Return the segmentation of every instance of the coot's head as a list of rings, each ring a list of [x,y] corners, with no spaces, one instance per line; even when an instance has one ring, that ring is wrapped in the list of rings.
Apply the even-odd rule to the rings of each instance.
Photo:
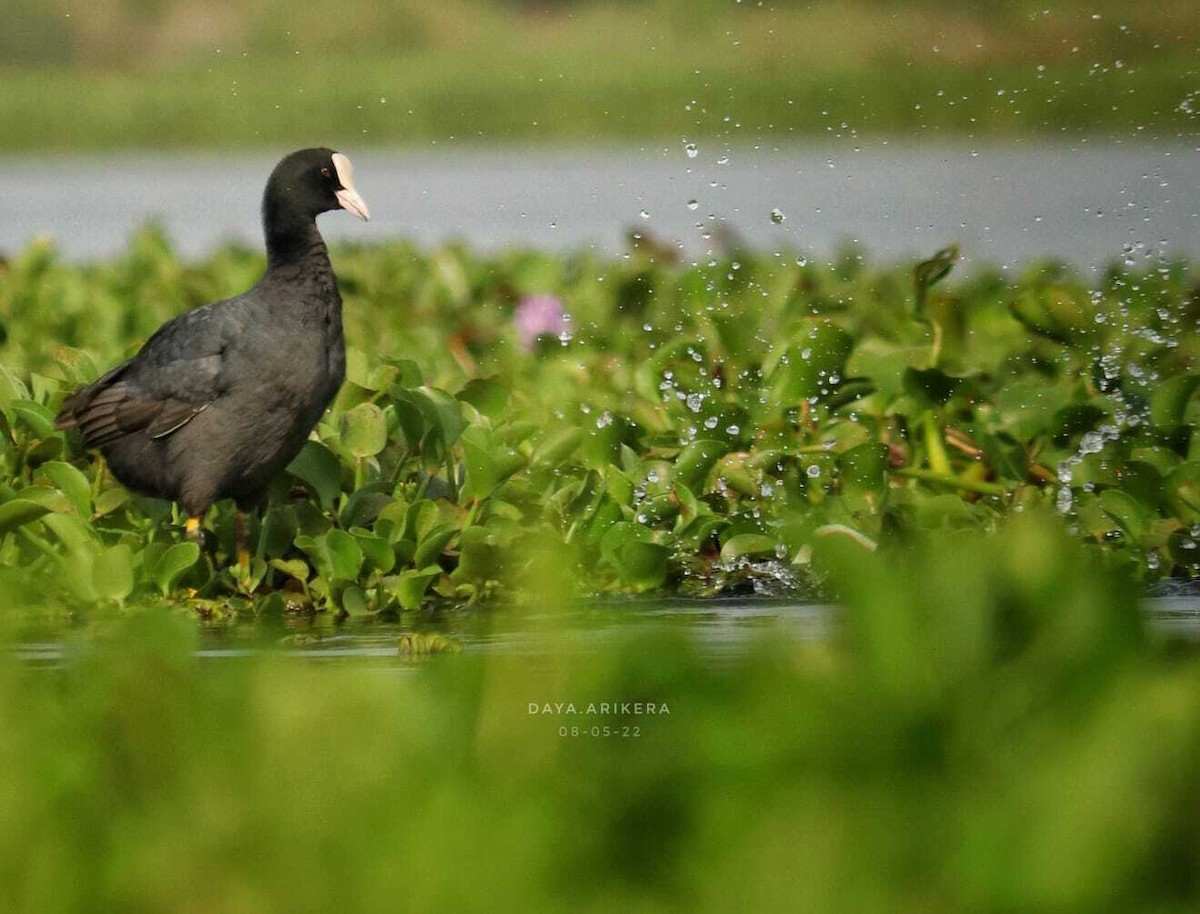
[[[364,220],[369,218],[368,207],[353,185],[352,165],[345,155],[326,148],[312,148],[293,152],[280,161],[273,171],[267,185],[265,198],[268,203],[283,204],[306,216],[314,218],[321,213],[340,208],[344,208]]]

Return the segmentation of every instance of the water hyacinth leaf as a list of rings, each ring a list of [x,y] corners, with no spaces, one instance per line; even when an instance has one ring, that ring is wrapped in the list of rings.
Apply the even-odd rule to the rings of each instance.
[[[680,504],[674,493],[670,492],[654,496],[648,499],[637,509],[637,523],[653,527],[663,525],[677,517],[680,512]]]
[[[837,386],[831,379],[844,376],[845,366],[854,345],[852,337],[839,326],[829,321],[805,321],[800,333],[796,334],[797,342],[787,347],[773,370],[770,381],[773,401],[786,406],[828,393]]]
[[[666,547],[654,542],[650,531],[642,525],[626,522],[619,522],[612,525],[601,539],[601,551],[603,556],[615,569],[622,584],[639,591],[647,590],[660,586],[666,578],[669,551]]]
[[[98,598],[122,602],[132,593],[134,585],[133,562],[133,553],[129,545],[122,543],[104,550],[97,558],[92,567],[92,583]]]
[[[1053,284],[1025,291],[1010,303],[1010,312],[1030,330],[1042,336],[1065,345],[1073,345],[1094,334],[1097,326],[1091,316],[1092,306],[1087,295],[1073,287],[1061,284]]]
[[[179,577],[196,564],[200,556],[200,549],[197,543],[188,541],[174,544],[166,550],[154,565],[151,576],[155,584],[163,595],[169,595]]]
[[[459,401],[444,391],[431,387],[423,387],[411,392],[415,402],[429,426],[437,430],[441,443],[448,446],[457,441],[466,424]]]
[[[1173,514],[1184,524],[1190,526],[1200,523],[1200,461],[1189,461],[1179,465],[1176,469],[1170,472],[1164,481],[1165,496]]]
[[[717,461],[729,450],[725,442],[711,439],[701,439],[688,444],[676,457],[674,469],[674,477],[680,483],[690,489],[701,492],[705,491],[705,483]]]
[[[1149,403],[1150,419],[1153,425],[1164,428],[1172,428],[1183,424],[1188,403],[1200,383],[1200,374],[1186,374],[1169,378],[1158,384],[1151,394]]]
[[[356,529],[351,531],[351,534],[361,550],[364,557],[377,570],[382,573],[390,572],[395,564],[395,553],[390,543],[384,538],[363,530]]]
[[[67,497],[82,517],[90,517],[92,510],[91,486],[83,473],[73,465],[59,461],[51,461],[40,466],[38,472],[46,476],[54,486]]]
[[[358,585],[350,585],[342,591],[340,599],[340,607],[345,614],[352,617],[359,617],[369,614],[369,606],[366,594]]]
[[[18,377],[2,364],[0,364],[0,404],[7,404],[20,400],[28,400],[30,395],[28,388]]]
[[[1103,512],[1111,517],[1132,540],[1137,541],[1141,539],[1153,514],[1152,509],[1134,498],[1131,494],[1119,489],[1108,489],[1100,493],[1098,500]]]
[[[0,504],[0,536],[38,519],[49,513],[52,509],[41,503],[20,498],[15,498]]]
[[[1137,460],[1129,460],[1122,465],[1117,474],[1123,490],[1140,503],[1155,509],[1162,503],[1164,495],[1163,477],[1154,466],[1146,462]]]
[[[330,510],[341,491],[341,465],[336,456],[324,445],[311,440],[306,442],[300,452],[287,468],[288,472],[308,485],[317,496],[323,510]]]
[[[339,580],[355,580],[362,565],[363,555],[359,546],[349,534],[337,529],[331,529],[319,537],[301,536],[296,538],[296,546],[310,556],[317,571],[326,581]]]
[[[773,538],[759,533],[741,533],[733,536],[722,544],[720,555],[722,560],[726,562],[745,557],[774,557],[776,551],[777,541]]]
[[[76,512],[74,506],[66,494],[58,489],[43,485],[32,485],[19,490],[18,497],[24,500],[37,502],[44,505],[52,511],[62,513]]]
[[[903,380],[904,389],[921,403],[940,405],[949,401],[963,384],[964,378],[951,376],[936,368],[921,370],[913,368],[907,368],[904,373]]]
[[[368,484],[354,491],[346,500],[340,514],[341,527],[348,529],[355,527],[366,527],[373,523],[384,509],[393,503],[393,498],[389,493],[390,485],[378,482]]]
[[[719,310],[708,315],[724,354],[739,361],[755,355],[763,349],[758,337],[759,329],[757,322],[752,315]]]
[[[7,405],[13,414],[38,438],[48,438],[56,434],[54,415],[48,408],[39,403],[29,400],[15,400]]]
[[[458,533],[458,529],[452,525],[447,524],[434,526],[419,542],[412,562],[419,567],[429,566],[435,563],[442,555],[448,545]]]
[[[41,519],[45,525],[63,545],[68,553],[81,552],[91,552],[96,547],[96,534],[94,528],[72,511],[68,513],[50,512]]]
[[[353,580],[357,578],[363,562],[363,552],[353,537],[341,529],[332,529],[325,535],[324,540],[330,559],[331,578],[341,580]]]
[[[503,466],[511,466],[511,461],[503,460],[504,456],[503,449],[496,444],[490,431],[480,426],[469,426],[460,437],[465,459],[466,469],[466,476],[462,490],[462,495],[467,498],[484,499],[492,493],[505,476]]]
[[[496,377],[471,379],[457,395],[458,399],[470,404],[480,413],[493,419],[503,416],[508,407],[511,393],[507,385]]]
[[[263,516],[259,547],[264,555],[268,557],[281,556],[288,552],[298,531],[298,526],[295,509],[290,505],[270,507]]]
[[[439,512],[437,506],[431,501],[426,499],[417,501],[409,505],[405,513],[401,536],[416,543],[424,539],[428,534],[439,522]]]
[[[460,547],[459,564],[450,575],[450,580],[456,584],[471,583],[479,587],[498,577],[500,572],[500,551],[496,546],[484,541],[464,541]]]
[[[387,443],[387,422],[381,409],[374,403],[366,402],[358,405],[341,415],[341,440],[343,445],[350,454],[359,459],[372,457],[383,451]]]
[[[420,366],[416,361],[409,359],[395,359],[385,358],[384,363],[395,368],[397,373],[395,383],[404,388],[411,389],[419,387],[425,383]]]
[[[921,320],[925,317],[927,297],[930,289],[950,273],[959,257],[959,248],[957,244],[953,244],[939,250],[930,258],[917,264],[913,271],[915,298],[915,316]]]
[[[400,430],[403,435],[406,446],[412,449],[419,445],[425,433],[427,427],[423,413],[408,391],[393,391],[393,401],[390,408],[394,410]]]
[[[307,582],[310,575],[310,568],[307,562],[300,559],[273,559],[268,563],[269,567],[273,568],[301,583]]]
[[[128,502],[131,497],[131,493],[122,486],[115,486],[101,492],[96,498],[94,504],[94,514],[97,518],[106,516]]]
[[[886,445],[881,443],[866,443],[844,451],[838,459],[841,491],[846,494],[869,494],[880,495],[886,491],[888,484],[889,451]]]
[[[1062,446],[1066,446],[1080,435],[1093,431],[1108,415],[1108,411],[1095,403],[1076,403],[1064,407],[1057,412],[1048,428],[1055,444]]]
[[[407,569],[397,576],[392,586],[392,592],[403,609],[410,610],[415,610],[419,609],[431,584],[441,576],[442,572],[437,565],[416,569]]]
[[[580,447],[585,437],[585,432],[577,427],[567,427],[552,432],[540,441],[533,451],[531,457],[531,463],[555,467],[564,462]]]

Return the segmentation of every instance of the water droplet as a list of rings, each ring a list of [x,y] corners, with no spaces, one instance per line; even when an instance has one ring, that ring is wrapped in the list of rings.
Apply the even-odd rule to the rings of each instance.
[[[786,219],[786,217],[782,210],[777,207],[771,210],[770,217],[773,224],[782,224]]]
[[[694,143],[687,143],[685,146],[685,151],[688,158],[696,158],[699,152],[697,145]]]
[[[697,200],[693,198],[688,200],[686,205],[688,209],[693,211],[697,209],[699,205]]]
[[[643,209],[639,212],[639,216],[643,219],[649,219],[651,214],[648,210]]]

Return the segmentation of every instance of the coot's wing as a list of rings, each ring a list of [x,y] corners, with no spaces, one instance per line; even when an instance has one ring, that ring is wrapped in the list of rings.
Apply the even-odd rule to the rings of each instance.
[[[79,428],[88,447],[99,447],[130,434],[141,433],[151,438],[162,438],[181,428],[206,408],[228,387],[224,375],[226,349],[240,332],[242,323],[233,309],[208,306],[190,311],[164,325],[151,337],[137,355],[66,399],[57,419],[58,428]]]

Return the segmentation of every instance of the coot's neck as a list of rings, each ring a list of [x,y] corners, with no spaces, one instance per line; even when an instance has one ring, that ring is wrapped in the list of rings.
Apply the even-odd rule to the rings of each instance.
[[[314,217],[299,211],[292,202],[268,191],[263,201],[263,221],[268,261],[268,273],[273,272],[307,262],[315,261],[328,267],[328,252],[322,237],[318,231]]]

